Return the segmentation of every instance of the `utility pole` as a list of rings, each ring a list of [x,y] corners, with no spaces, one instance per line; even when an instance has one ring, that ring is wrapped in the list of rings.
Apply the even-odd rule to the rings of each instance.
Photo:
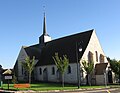
[[[80,81],[81,75],[80,68],[80,64],[79,60],[80,62],[78,55],[79,52],[82,52],[82,47],[78,46],[78,43],[76,41],[76,54],[77,66],[77,77],[78,83],[77,81],[78,85],[78,90],[80,87]],[[80,44],[80,43],[79,42],[79,44]]]

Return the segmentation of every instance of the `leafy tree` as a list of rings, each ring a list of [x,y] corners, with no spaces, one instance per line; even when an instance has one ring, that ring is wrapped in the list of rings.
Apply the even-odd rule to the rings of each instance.
[[[59,57],[58,53],[55,53],[55,56],[53,58],[56,65],[62,76],[62,85],[64,88],[64,73],[67,67],[68,67],[69,61],[69,60],[66,55],[63,55],[63,57]]]
[[[83,59],[82,64],[84,69],[87,75],[86,74],[87,85],[91,85],[91,75],[94,69],[94,62],[92,61],[93,62],[88,62],[84,60]]]
[[[28,73],[29,75],[29,83],[31,83],[31,75],[35,65],[35,58],[34,55],[32,59],[29,58],[31,57],[26,57],[25,60],[25,62],[22,62],[22,65]]]
[[[118,75],[119,81],[120,84],[120,61],[118,61],[115,59],[110,59],[109,57],[107,58],[110,63],[110,67],[115,74],[116,78]]]

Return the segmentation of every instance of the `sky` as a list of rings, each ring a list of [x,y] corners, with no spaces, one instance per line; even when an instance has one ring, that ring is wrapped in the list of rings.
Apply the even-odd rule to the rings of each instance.
[[[120,41],[119,43],[120,37],[120,0],[0,0],[0,53],[0,64],[1,64],[3,68],[13,68],[13,67],[18,56],[21,48],[21,46],[27,46],[35,44],[37,44],[39,40],[39,36],[42,34],[43,24],[43,16],[44,10],[46,14],[47,32],[52,38],[52,39],[56,39],[62,37],[73,34],[86,31],[91,29],[95,29],[100,42],[106,56],[110,57],[111,59],[116,58],[114,59],[120,60],[120,54],[119,56],[120,51],[119,46],[120,48]],[[45,6],[45,9],[42,7]]]

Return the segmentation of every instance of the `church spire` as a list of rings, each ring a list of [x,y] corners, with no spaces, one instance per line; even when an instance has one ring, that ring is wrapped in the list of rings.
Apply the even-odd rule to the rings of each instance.
[[[43,25],[43,35],[47,35],[46,26],[46,17],[44,12],[44,16]]]
[[[46,42],[51,41],[51,37],[47,34],[46,27],[46,18],[45,13],[44,11],[44,15],[43,26],[43,33],[39,38],[39,44],[44,44]]]

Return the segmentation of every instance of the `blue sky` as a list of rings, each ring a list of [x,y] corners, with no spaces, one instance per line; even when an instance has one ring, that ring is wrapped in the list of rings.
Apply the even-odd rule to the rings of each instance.
[[[46,7],[45,12],[46,10],[46,14],[47,30],[48,34],[54,39],[65,36],[85,31],[91,29],[95,29],[105,54],[111,58],[115,58],[119,60],[120,58],[119,54],[120,52],[119,45],[120,47],[120,41],[119,43],[120,37],[120,0],[0,0],[0,43],[1,41],[0,48],[0,63],[3,67],[4,68],[13,68],[15,62],[17,58],[22,45],[28,46],[31,45],[38,43],[38,37],[42,34],[43,16],[43,8],[44,4]]]

